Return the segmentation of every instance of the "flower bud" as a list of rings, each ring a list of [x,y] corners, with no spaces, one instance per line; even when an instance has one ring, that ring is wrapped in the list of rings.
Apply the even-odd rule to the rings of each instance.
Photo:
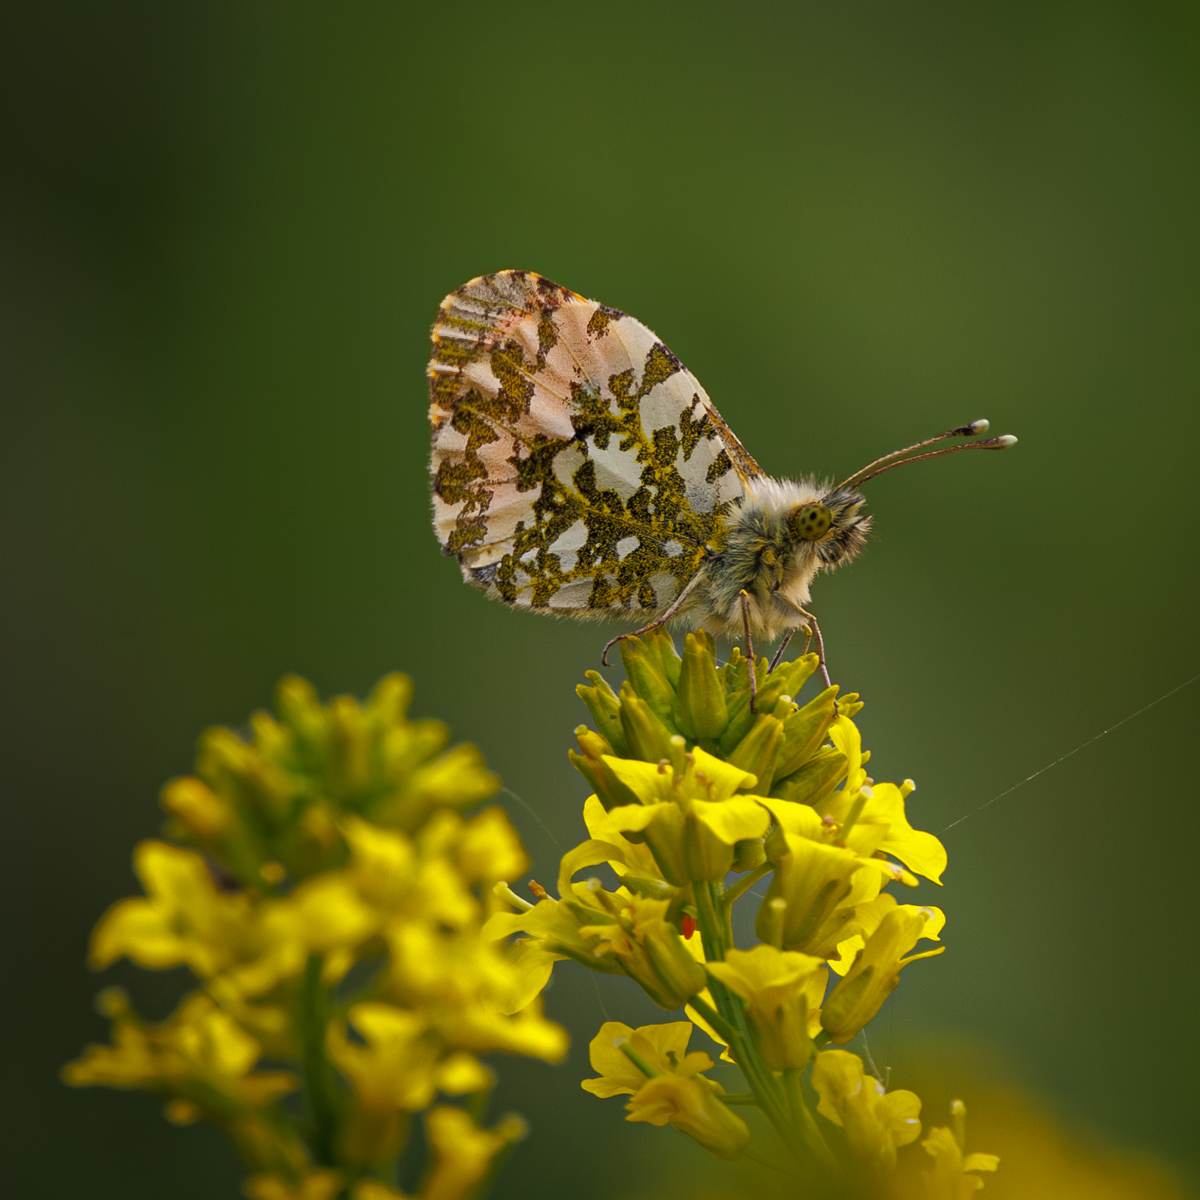
[[[777,761],[778,751],[784,729],[784,722],[764,711],[759,715],[746,735],[728,756],[729,762],[747,772],[756,775],[755,794],[769,795]]]
[[[686,736],[693,739],[718,737],[725,729],[729,718],[724,692],[715,665],[715,657],[710,638],[702,640],[697,634],[688,633],[686,638],[678,689],[675,699],[673,714],[676,725]]]
[[[835,717],[835,708],[838,689],[835,685],[824,691],[805,706],[794,713],[784,721],[783,738],[779,750],[779,758],[776,775],[781,778],[791,774],[806,763],[818,749]]]
[[[785,695],[795,697],[808,679],[816,670],[819,664],[819,657],[815,654],[808,654],[790,662],[781,663],[764,678],[760,678],[756,704],[759,711],[771,711],[779,698]]]
[[[186,777],[171,781],[164,787],[161,798],[162,806],[174,815],[191,834],[200,839],[210,839],[226,831],[234,820],[234,814],[228,802],[214,792],[201,780],[195,777]]]
[[[735,843],[732,870],[739,872],[747,872],[755,869],[766,861],[766,855],[764,847],[764,838],[742,839]]]
[[[592,687],[576,686],[576,694],[586,703],[601,736],[610,744],[613,753],[623,756],[629,754],[620,717],[621,702],[605,679],[597,671],[587,671],[585,676],[591,681]]]
[[[675,731],[667,727],[658,717],[647,702],[637,697],[628,681],[622,688],[620,716],[630,756],[651,763],[670,758],[670,739]]]
[[[628,637],[620,642],[620,653],[627,677],[627,685],[665,725],[673,726],[674,689],[668,681],[662,667],[660,658],[654,646],[648,645],[639,637]]]
[[[666,881],[676,887],[685,887],[691,882],[684,842],[685,818],[683,812],[675,802],[621,807],[612,811],[615,827],[630,841],[648,846],[656,864]]]
[[[217,791],[230,797],[238,807],[244,806],[272,825],[282,820],[290,808],[294,798],[294,783],[277,763],[264,757],[231,730],[218,727],[207,730],[201,735],[197,755],[197,772]]]
[[[569,750],[568,757],[573,766],[587,779],[606,810],[638,802],[637,796],[616,777],[604,759],[604,755],[612,755],[613,751],[608,741],[599,734],[581,725],[575,731],[582,754]]]
[[[672,690],[677,690],[681,676],[682,661],[675,647],[674,639],[665,627],[659,626],[643,636],[643,641],[647,648],[656,658],[660,672]]]
[[[829,748],[820,751],[792,773],[776,780],[773,791],[775,797],[814,806],[831,793],[846,775],[848,767],[847,757],[842,752]]]
[[[728,755],[742,740],[754,724],[756,716],[750,709],[750,697],[748,660],[742,656],[739,647],[735,646],[728,661],[720,672],[725,691],[729,722],[725,730],[718,739],[718,747],[722,755]],[[768,664],[763,659],[755,679],[766,678]]]

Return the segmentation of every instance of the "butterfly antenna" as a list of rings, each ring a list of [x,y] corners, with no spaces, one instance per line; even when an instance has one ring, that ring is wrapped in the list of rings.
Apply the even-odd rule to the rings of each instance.
[[[1002,435],[1002,436],[981,440],[918,455],[891,463],[859,479],[854,486],[859,489],[866,482],[881,474],[898,467],[923,460],[969,450],[980,449],[994,450],[1005,449],[1017,443],[1018,439],[1012,435]]]
[[[1010,434],[974,442],[908,458],[914,452],[949,438],[958,437],[970,437],[987,431],[990,423],[985,419],[980,419],[965,425],[954,428],[912,445],[888,454],[868,464],[837,485],[836,490],[847,488],[858,488],[869,479],[906,463],[974,448],[997,449],[1007,448],[1018,440]]]

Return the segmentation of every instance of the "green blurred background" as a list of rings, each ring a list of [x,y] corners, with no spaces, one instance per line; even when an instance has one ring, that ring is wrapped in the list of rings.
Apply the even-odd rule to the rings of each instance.
[[[815,589],[835,678],[867,698],[863,724],[880,777],[917,779],[913,823],[937,831],[1200,671],[1196,622],[1198,27],[1195,5],[1142,2],[547,3],[442,5],[23,0],[8,7],[3,50],[4,678],[5,1181],[14,1196],[233,1197],[239,1174],[214,1133],[169,1127],[148,1098],[62,1088],[57,1067],[102,1031],[84,958],[88,929],[108,902],[133,890],[129,848],[159,827],[158,786],[189,767],[194,737],[206,723],[241,723],[285,670],[306,673],[323,693],[358,692],[395,667],[416,677],[418,714],[443,716],[480,747],[531,811],[504,797],[543,875],[580,833],[584,787],[564,757],[582,710],[571,689],[597,660],[602,630],[509,612],[464,587],[428,529],[424,366],[429,326],[441,296],[474,275],[512,265],[532,269],[645,320],[685,360],[768,472],[838,474],[937,429],[985,415],[1022,444],[1007,455],[965,456],[890,475],[868,489],[879,533],[863,560]],[[1196,790],[1187,770],[1200,711],[1200,685],[1190,687],[948,832],[948,954],[910,970],[872,1035],[881,1067],[933,1029],[982,1039],[1065,1113],[1197,1173]],[[534,1122],[501,1195],[611,1197],[676,1134],[623,1125],[621,1107],[583,1094],[587,1040],[604,1016],[657,1019],[617,982],[562,971],[547,1004],[576,1034],[569,1064],[504,1063],[505,1096]],[[181,979],[116,968],[150,1012],[165,1013]]]

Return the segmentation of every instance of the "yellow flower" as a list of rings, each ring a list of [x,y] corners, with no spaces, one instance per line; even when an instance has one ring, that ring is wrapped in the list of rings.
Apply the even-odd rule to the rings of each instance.
[[[504,811],[493,806],[465,821],[455,813],[453,827],[446,819],[453,814],[445,813],[443,824],[453,831],[453,840],[448,849],[461,876],[470,884],[477,884],[487,888],[498,881],[517,879],[529,869],[529,861],[519,838]],[[431,838],[431,822],[422,833],[423,842]]]
[[[935,1127],[920,1145],[935,1160],[925,1179],[927,1200],[969,1200],[973,1193],[984,1186],[984,1180],[970,1172],[996,1170],[1000,1160],[995,1154],[975,1153],[965,1156],[953,1132],[947,1127]],[[965,1117],[965,1110],[960,1101],[954,1101],[951,1106],[954,1113]]]
[[[811,1082],[819,1097],[818,1112],[845,1130],[847,1147],[854,1156],[870,1166],[890,1170],[895,1167],[897,1147],[910,1143],[920,1135],[920,1100],[913,1092],[902,1090],[887,1092],[877,1079],[864,1073],[862,1062],[856,1055],[840,1050],[826,1050],[816,1055]]]
[[[666,882],[648,844],[627,840],[597,796],[591,796],[585,803],[583,816],[592,841],[612,847],[614,854],[612,858],[598,860],[605,861],[619,876],[628,873],[638,877]]]
[[[624,888],[614,895],[599,888],[592,894],[610,913],[596,918],[594,924],[580,928],[581,937],[601,939],[595,953],[612,955],[631,978],[635,979],[654,1002],[668,1010],[676,1010],[705,986],[704,972],[690,953],[674,924],[665,919],[670,902],[631,895]]]
[[[947,862],[946,850],[934,835],[913,829],[905,815],[905,802],[916,786],[909,780],[899,787],[890,783],[869,784],[863,766],[868,756],[862,751],[860,732],[852,721],[843,716],[835,721],[829,733],[833,745],[847,757],[848,769],[843,787],[818,803],[817,810],[821,815],[831,817],[841,825],[849,816],[857,798],[865,794],[866,801],[856,818],[846,844],[864,855],[880,851],[898,858],[913,871],[939,883]]]
[[[838,944],[838,957],[829,961],[829,967],[839,975],[845,975],[854,963],[859,951],[865,947],[867,937],[874,933],[886,915],[898,906],[893,897],[885,893],[872,900],[858,904],[855,909],[855,924],[859,931],[848,939]],[[946,920],[944,912],[936,906],[921,906],[918,911],[926,914],[927,919],[920,937],[937,942]],[[899,906],[907,909],[914,906]]]
[[[604,910],[579,901],[574,891],[569,888],[565,894],[571,900],[559,900],[546,896],[530,909],[512,913],[494,913],[483,927],[484,936],[496,940],[524,931],[532,936],[531,945],[538,948],[551,961],[571,958],[595,969],[617,974],[621,969],[613,958],[600,949],[601,939],[597,936],[584,937],[581,933],[587,922],[606,919],[609,914]],[[591,896],[586,887],[581,887],[582,894],[590,900]]]
[[[883,914],[876,928],[866,940],[865,946],[857,955],[852,966],[827,999],[822,1012],[822,1024],[836,1044],[845,1044],[873,1018],[886,998],[898,984],[900,971],[912,961],[942,954],[944,947],[904,957],[926,933],[931,924],[937,926],[937,915],[933,911],[910,905],[898,905],[891,896],[880,896],[873,912]]]
[[[260,1045],[208,996],[197,992],[184,1000],[174,1014],[158,1025],[146,1024],[133,1013],[124,994],[114,989],[101,996],[114,1023],[112,1046],[89,1045],[81,1058],[63,1068],[64,1081],[75,1086],[99,1085],[141,1089],[178,1096],[188,1102],[174,1110],[175,1119],[185,1123],[203,1114],[229,1117],[244,1109],[261,1107],[296,1087],[296,1077],[284,1072],[253,1072],[261,1052]]]
[[[687,1021],[644,1026],[635,1029],[623,1023],[610,1021],[603,1024],[589,1046],[589,1058],[593,1069],[601,1073],[599,1078],[583,1080],[582,1088],[602,1098],[639,1092],[649,1078],[620,1047],[624,1043],[656,1074],[674,1074],[686,1079],[715,1065],[707,1053],[699,1051],[688,1053],[686,1049],[694,1027]]]
[[[245,891],[231,894],[218,889],[202,855],[155,841],[145,841],[134,850],[135,868],[148,896],[120,901],[104,915],[93,933],[90,956],[93,967],[104,967],[124,955],[144,966],[162,968],[185,964],[203,978],[212,981],[216,990],[248,995],[260,994],[286,978],[301,974],[307,951],[297,939],[285,903],[265,901]]]
[[[683,1078],[676,1075],[659,1075],[649,1080],[627,1104],[628,1121],[649,1123],[658,1126],[670,1123],[704,1147],[722,1158],[733,1159],[739,1156],[750,1140],[750,1130],[741,1118],[717,1098],[719,1085],[700,1078]]]
[[[736,1158],[749,1140],[749,1129],[742,1120],[717,1098],[723,1090],[720,1085],[698,1074],[715,1065],[705,1052],[686,1052],[693,1026],[687,1021],[640,1027],[636,1030],[620,1022],[606,1022],[588,1047],[591,1066],[601,1074],[580,1084],[585,1090],[602,1097],[630,1094],[627,1120],[661,1126],[670,1123],[721,1157]]]
[[[344,854],[337,823],[342,816],[356,814],[377,824],[414,832],[436,811],[469,806],[496,792],[499,783],[472,746],[446,748],[450,731],[439,721],[408,721],[406,711],[413,689],[405,676],[390,675],[379,683],[364,705],[345,695],[323,705],[307,682],[293,677],[282,680],[276,694],[278,718],[260,712],[253,717],[248,741],[229,729],[211,729],[201,736],[196,776],[172,783],[164,790],[163,803],[175,819],[174,831],[219,857],[243,885],[275,884],[287,876],[295,880],[338,866]],[[261,875],[262,864],[267,864],[271,878]]]
[[[778,836],[784,853],[778,855],[776,870],[756,919],[756,932],[762,941],[825,958],[836,956],[838,944],[858,931],[855,907],[878,896],[881,886],[895,878],[897,869],[883,860],[863,857],[849,849],[830,844],[813,837],[785,832]],[[811,809],[807,810],[819,827],[820,819]],[[773,807],[781,802],[769,801]]]
[[[466,818],[459,811],[496,791],[499,782],[469,745],[447,749],[448,731],[441,722],[407,720],[411,686],[401,675],[382,680],[364,705],[344,696],[322,705],[309,685],[293,677],[280,683],[276,717],[257,713],[248,738],[227,729],[210,729],[201,739],[195,776],[175,780],[163,790],[169,830],[204,853],[153,840],[136,848],[135,865],[146,894],[114,904],[94,932],[90,961],[100,968],[124,955],[151,969],[187,965],[206,985],[163,1024],[149,1026],[111,993],[112,1045],[92,1046],[63,1072],[69,1083],[141,1088],[163,1095],[172,1122],[214,1121],[228,1133],[251,1174],[246,1186],[251,1200],[331,1200],[350,1191],[359,1200],[398,1200],[401,1193],[361,1175],[390,1167],[404,1144],[410,1114],[431,1105],[436,1095],[479,1094],[495,1083],[476,1055],[499,1050],[557,1061],[567,1052],[567,1033],[544,1017],[538,997],[549,955],[531,941],[513,949],[484,934],[484,922],[499,906],[492,885],[527,871],[528,859],[504,812],[494,807]],[[430,1163],[421,1200],[466,1200],[525,1127],[516,1119],[482,1131],[458,1109],[438,1109],[429,1119]],[[363,958],[372,966],[356,994],[341,995],[349,968]],[[261,1058],[304,1062],[304,1075],[254,1070]],[[294,1108],[275,1102],[301,1083],[309,1091]],[[335,1067],[351,1087],[344,1099]]]
[[[426,1016],[377,1002],[363,1002],[350,1007],[349,1023],[363,1041],[350,1042],[344,1022],[331,1025],[327,1035],[327,1051],[331,1060],[349,1078],[354,1090],[355,1110],[344,1136],[345,1149],[351,1160],[360,1163],[387,1163],[401,1148],[405,1127],[403,1114],[423,1110],[439,1091],[455,1095],[482,1090],[494,1084],[493,1073],[472,1056],[462,1052],[446,1055],[444,1042]]]
[[[350,1080],[354,1088],[357,1103],[364,1108],[383,1111],[418,1111],[430,1103],[438,1087],[436,1070],[442,1051],[440,1039],[431,1031],[426,1016],[376,1002],[364,1002],[351,1007],[348,1020],[363,1041],[354,1043],[349,1040],[345,1023],[339,1022],[329,1026],[327,1041],[328,1056]]]
[[[488,1174],[497,1155],[525,1136],[528,1128],[520,1118],[509,1116],[491,1130],[480,1129],[465,1111],[451,1107],[439,1107],[430,1111],[427,1118],[427,1133],[436,1158],[432,1173],[421,1193],[421,1200],[466,1200]]]
[[[455,934],[427,924],[403,923],[388,929],[389,965],[384,987],[391,998],[406,1008],[423,1011],[448,1045],[478,1053],[500,1050],[557,1061],[567,1052],[567,1035],[562,1028],[544,1018],[536,1001],[515,1012],[510,1003],[513,991],[522,987],[521,974],[496,943],[475,932]]]
[[[723,962],[710,963],[707,970],[747,1003],[747,1011],[766,1065],[773,1070],[804,1067],[813,1055],[812,1037],[820,1030],[819,1011],[829,974],[822,959],[796,952],[782,952],[770,945],[760,945],[749,951],[729,950]]]
[[[674,1011],[705,986],[705,977],[681,939],[675,921],[667,918],[679,896],[667,887],[668,898],[661,899],[635,894],[623,886],[612,894],[601,887],[597,879],[580,885],[570,882],[573,872],[609,859],[620,851],[609,844],[589,839],[563,857],[559,880],[561,901],[547,897],[526,912],[494,914],[485,927],[485,934],[497,939],[521,930],[533,934],[544,957],[531,959],[530,968],[542,967],[554,957],[570,957],[596,970],[629,974],[662,1008]]]
[[[693,881],[712,881],[723,879],[733,865],[735,842],[760,837],[771,823],[768,815],[752,797],[734,795],[738,789],[753,786],[757,778],[697,748],[684,756],[682,738],[674,737],[671,746],[676,762],[645,763],[608,756],[603,760],[617,778],[642,802],[613,809],[608,814],[612,826],[623,834],[635,834],[648,845],[665,880],[678,887]]]

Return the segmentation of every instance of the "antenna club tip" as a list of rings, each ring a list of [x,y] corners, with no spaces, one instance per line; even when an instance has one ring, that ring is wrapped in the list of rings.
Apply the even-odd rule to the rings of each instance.
[[[1013,435],[1003,435],[994,439],[997,448],[1007,448],[1017,444],[1018,438]]]
[[[967,427],[971,434],[977,434],[985,432],[990,428],[990,422],[986,419],[979,419],[969,424]]]

